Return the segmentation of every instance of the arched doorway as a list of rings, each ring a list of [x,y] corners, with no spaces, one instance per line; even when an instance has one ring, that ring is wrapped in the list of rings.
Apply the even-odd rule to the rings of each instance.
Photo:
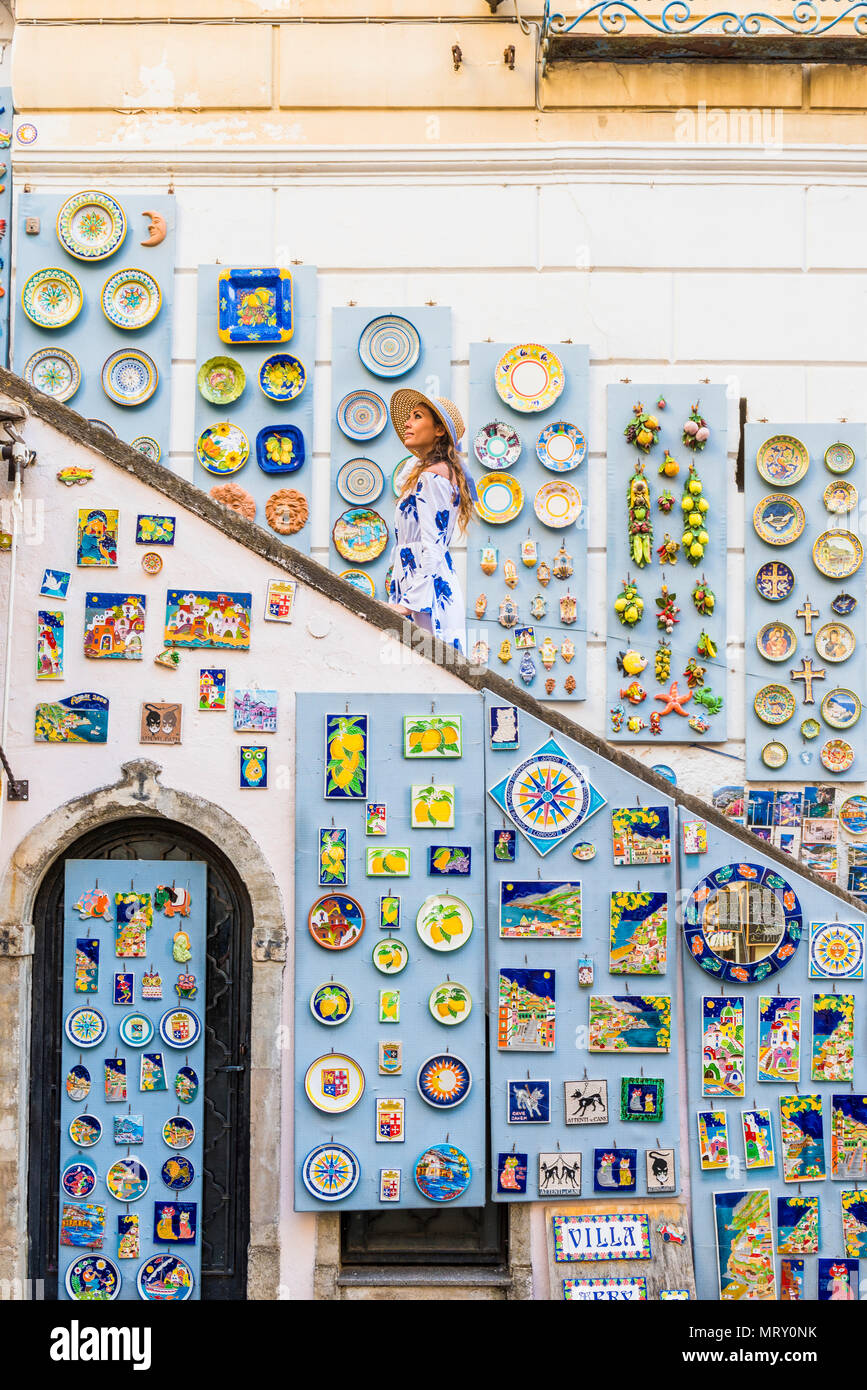
[[[250,1212],[249,1156],[250,1144],[250,1033],[252,978],[252,912],[249,897],[232,863],[208,838],[176,821],[141,815],[113,820],[79,837],[52,865],[40,885],[34,907],[35,949],[33,958],[29,1122],[28,1219],[28,1276],[44,1281],[44,1297],[57,1298],[57,1217],[59,1200],[61,996],[61,979],[65,860],[69,859],[204,861],[208,872],[204,1175],[205,1181],[202,1220],[202,1298],[217,1300],[241,1300],[246,1297]]]

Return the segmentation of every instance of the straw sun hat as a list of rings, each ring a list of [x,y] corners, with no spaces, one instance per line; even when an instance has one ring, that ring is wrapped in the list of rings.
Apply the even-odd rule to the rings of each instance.
[[[432,413],[437,421],[444,426],[456,448],[465,431],[464,422],[456,405],[445,397],[429,398],[420,391],[409,388],[402,388],[393,393],[390,400],[390,412],[392,423],[403,444],[407,421],[412,410],[418,404],[426,406]]]

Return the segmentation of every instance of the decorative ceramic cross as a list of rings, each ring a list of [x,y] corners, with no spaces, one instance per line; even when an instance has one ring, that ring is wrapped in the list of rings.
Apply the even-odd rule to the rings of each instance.
[[[812,619],[819,616],[819,610],[812,609],[809,598],[807,597],[803,606],[796,611],[796,616],[804,619],[805,627],[804,631],[806,636],[812,636]]]
[[[790,679],[795,680],[802,680],[804,684],[804,695],[803,699],[805,704],[810,704],[814,703],[812,684],[814,680],[826,680],[826,673],[824,669],[813,670],[811,658],[804,658],[800,669],[790,669]]]

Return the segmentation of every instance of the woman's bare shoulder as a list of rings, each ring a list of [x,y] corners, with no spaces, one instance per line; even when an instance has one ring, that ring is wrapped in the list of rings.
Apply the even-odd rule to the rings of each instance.
[[[443,461],[439,461],[428,466],[421,475],[420,481],[429,475],[441,477],[451,481],[451,472],[449,464]]]

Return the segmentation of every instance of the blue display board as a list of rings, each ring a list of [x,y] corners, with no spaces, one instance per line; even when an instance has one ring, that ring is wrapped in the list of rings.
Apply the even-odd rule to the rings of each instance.
[[[156,439],[165,461],[168,457],[172,383],[172,327],[175,257],[175,197],[159,194],[118,194],[106,189],[121,204],[127,220],[126,236],[117,251],[105,259],[90,264],[70,255],[61,244],[55,230],[59,208],[77,189],[58,194],[22,194],[16,201],[16,293],[13,360],[15,372],[24,376],[27,362],[37,350],[55,346],[72,353],[82,373],[81,385],[66,403],[84,417],[108,424],[127,443],[142,435]],[[23,311],[20,300],[25,282],[37,269],[58,266],[77,279],[85,297],[80,313],[66,327],[51,330],[35,326]],[[132,268],[145,271],[157,281],[163,299],[157,317],[139,331],[121,329],[109,321],[101,307],[101,292],[107,280],[119,271]],[[114,353],[123,348],[145,352],[154,362],[160,377],[156,391],[145,403],[133,406],[119,406],[104,391],[101,379],[104,362]],[[142,215],[153,210],[166,220],[166,236],[155,246],[140,245],[150,222]],[[31,219],[38,219],[39,234],[27,234],[24,225]]]
[[[667,815],[672,843],[677,829],[673,802],[520,710],[518,714],[518,749],[494,752],[486,737],[485,770],[487,813],[489,1021],[492,1174],[491,1195],[494,1201],[535,1201],[578,1194],[567,1185],[558,1190],[563,1159],[549,1157],[541,1169],[539,1154],[581,1156],[581,1198],[625,1195],[619,1184],[594,1188],[594,1151],[636,1150],[637,1184],[627,1190],[643,1197],[681,1190],[681,1165],[679,1147],[678,1057],[681,1031],[676,1017],[677,943],[674,845],[668,863],[614,864],[613,812],[653,807],[664,812],[652,830],[655,836]],[[605,802],[542,856],[502,806],[503,797],[532,835],[531,818],[544,819],[547,777],[538,778],[538,796],[524,794],[536,775],[528,768],[505,794],[497,789],[551,740]],[[600,997],[668,997],[672,1008],[668,1050],[656,1052],[590,1052],[590,1001]],[[612,973],[611,932],[612,894],[662,894],[667,929],[667,960],[662,974]],[[554,972],[555,1048],[534,1051],[504,1047],[504,1020],[500,1003],[500,971]],[[506,906],[505,931],[521,930],[521,918],[532,922],[539,914],[539,890],[550,904],[555,885],[580,883],[580,938],[501,937],[501,902]],[[550,1082],[550,1120],[508,1118],[521,1112],[509,1103],[510,1081],[536,1091],[536,1081]],[[497,1182],[498,1156],[527,1155],[526,1189],[521,1192]],[[662,1118],[648,1119],[634,1096],[643,1081],[663,1081]],[[517,858],[505,863],[494,854],[495,836],[515,828]],[[663,1154],[668,1176],[665,1186],[647,1184],[648,1154]],[[619,858],[644,854],[645,832],[621,840],[618,828]],[[579,987],[580,961],[593,963],[593,986]],[[592,845],[595,856],[579,862],[571,853],[576,845]],[[486,691],[487,718],[502,702]],[[621,1119],[621,1090],[632,1079],[626,1090],[627,1119]],[[615,906],[624,921],[636,905]],[[645,907],[659,913],[663,904],[651,900]],[[621,946],[616,943],[614,960],[624,960]],[[542,907],[543,922],[552,915]]]
[[[520,628],[532,628],[536,646],[528,650],[537,670],[528,686],[539,700],[576,701],[586,699],[587,573],[589,462],[586,457],[575,469],[560,473],[543,466],[537,454],[536,443],[546,427],[561,420],[578,427],[586,442],[589,416],[589,348],[565,344],[551,345],[565,371],[565,386],[556,401],[544,411],[518,412],[503,402],[495,388],[495,367],[503,355],[514,345],[506,343],[474,343],[470,345],[470,417],[466,434],[470,468],[478,483],[491,471],[505,471],[520,488],[524,498],[519,512],[511,521],[493,525],[476,517],[468,538],[467,595],[468,653],[477,641],[487,642],[489,668],[518,683],[523,649],[517,647],[516,634]],[[474,453],[474,437],[487,423],[502,421],[517,434],[522,448],[516,462],[506,471],[483,467]],[[545,525],[534,510],[534,501],[541,487],[562,480],[578,489],[583,505],[577,520],[562,528]],[[551,570],[560,547],[564,545],[573,566],[572,576],[541,584],[536,574],[541,561]],[[517,624],[509,628],[499,625],[500,603],[511,598],[518,607]],[[496,572],[487,574],[480,569],[481,550],[488,545],[499,549]],[[575,598],[575,622],[561,622],[560,601],[565,595]],[[545,669],[540,657],[541,646],[548,636],[557,651],[551,668]],[[522,563],[521,543],[528,539],[535,541],[537,561],[529,566]],[[505,583],[503,565],[508,559],[516,565],[517,581],[512,587]],[[537,620],[530,608],[537,596],[545,600],[545,615]],[[565,639],[574,644],[574,657],[564,660],[560,646]],[[483,620],[476,616],[476,603],[482,594],[488,601]],[[500,646],[507,639],[511,656],[503,662]],[[574,678],[574,691],[565,690],[565,681]]]
[[[349,700],[343,695],[298,694],[296,708],[297,745],[306,750],[304,773],[298,778],[295,818],[295,1210],[387,1210],[388,1203],[380,1204],[380,1171],[400,1170],[400,1206],[435,1209],[436,1203],[420,1191],[413,1179],[418,1159],[432,1146],[456,1146],[467,1156],[473,1172],[468,1186],[454,1201],[459,1205],[483,1206],[486,1182],[485,947],[485,870],[481,699],[474,695],[422,697],[358,694]],[[366,795],[324,798],[334,736],[326,740],[326,717],[351,721],[365,715],[368,733],[363,755],[367,778]],[[326,1114],[308,1099],[304,1080],[312,1062],[333,1051],[349,1058],[364,1072],[364,1092],[351,1109]],[[302,1179],[308,1154],[331,1142],[348,1147],[361,1169],[355,1187],[334,1203],[313,1194]],[[461,899],[472,915],[472,933],[456,950],[438,950],[421,938],[415,924],[422,905],[430,896],[443,893]],[[416,716],[462,720],[463,755],[404,758],[404,719]],[[309,930],[311,909],[323,899],[340,907],[340,896],[354,900],[364,913],[364,932],[346,949],[326,949]],[[422,1098],[417,1079],[423,1062],[449,1054],[468,1066],[473,1081],[466,1097],[454,1106],[438,1108]],[[411,816],[411,786],[453,788],[454,826],[443,828]],[[336,1027],[314,1016],[310,999],[322,986],[341,985],[352,997],[352,1010]],[[463,985],[473,1004],[469,1013],[450,1025],[431,1011],[430,996],[440,986]],[[346,830],[341,863],[348,865],[347,884],[321,881],[320,835]],[[404,1141],[377,1142],[377,1100],[404,1100]],[[390,847],[410,850],[408,877],[367,877],[367,858]],[[382,973],[373,963],[373,951],[383,940],[398,940],[408,953],[408,964],[398,973]],[[431,873],[430,853],[443,862],[445,848],[467,850],[449,861],[469,860],[469,873]],[[400,927],[380,927],[380,897],[400,896]],[[379,1043],[401,1045],[400,1072],[380,1073]],[[367,802],[386,806],[386,834],[366,834]],[[380,992],[399,989],[399,1019],[380,1021]]]
[[[121,1276],[118,1299],[137,1300],[139,1275],[166,1287],[152,1297],[166,1298],[173,1285],[180,1295],[200,1299],[203,1202],[206,922],[206,865],[197,862],[73,860],[66,863],[64,921],[61,1070],[57,1080],[61,1102],[59,1231],[63,1207],[77,1209],[70,1214],[81,1245],[58,1244],[58,1298],[91,1297],[69,1291],[66,1274],[80,1257],[108,1258]],[[153,915],[143,958],[116,955],[116,894],[151,894],[151,907],[160,884],[170,888],[179,908],[189,907],[185,917],[172,901]],[[110,1190],[106,1179],[116,1162],[133,1158],[147,1170],[148,1187],[137,1199],[121,1200]],[[193,1011],[201,1026],[190,1046],[167,1045],[159,1022],[175,1008]],[[96,1010],[106,1022],[106,1032],[99,1045],[81,1046],[68,1035],[69,1017],[82,1008]],[[126,1062],[126,1100],[107,1100],[105,1061],[121,1058]],[[139,1215],[139,1255],[119,1258],[119,1219]],[[84,1114],[98,1120],[102,1134],[93,1146],[83,1146],[70,1135],[70,1126]],[[171,1147],[164,1137],[164,1125],[178,1119],[194,1127],[194,1139],[183,1149]],[[90,1075],[89,1094],[72,1100],[67,1082],[72,1068],[84,1066]],[[174,1080],[182,1068],[193,1070],[199,1085],[193,1099],[182,1101]],[[96,1288],[112,1271],[91,1264],[79,1278],[78,1288]],[[99,1246],[87,1224],[87,1206],[104,1208],[104,1234]],[[94,942],[98,943],[96,991],[80,992],[74,986],[94,964]],[[188,935],[189,958],[179,963],[172,954],[178,932]],[[183,976],[194,976],[193,998],[180,998],[175,986]],[[97,1178],[91,1191],[88,1175],[75,1172],[63,1179],[70,1165],[90,1165]],[[132,1002],[115,1003],[115,975],[134,976],[118,984]],[[186,1272],[173,1269],[171,1260],[180,1258],[192,1273],[192,1286]],[[104,915],[81,917],[88,906],[81,895],[90,895],[93,909]],[[129,1020],[146,1018],[133,1041]],[[164,1089],[160,1089],[160,1069],[147,1060],[161,1054]],[[162,998],[148,997],[155,989],[153,975],[160,975]],[[114,1137],[118,1121],[122,1126],[119,1143]],[[119,1030],[125,1025],[129,1041]]]
[[[409,455],[388,419],[383,430],[373,439],[362,441],[349,438],[337,423],[337,410],[344,397],[352,391],[371,390],[388,406],[391,395],[398,389],[415,388],[429,397],[451,397],[451,308],[439,307],[399,307],[391,306],[338,307],[332,314],[331,456],[330,523],[331,534],[329,566],[338,573],[360,568],[373,584],[376,598],[386,600],[385,577],[391,564],[396,498],[392,480],[397,465]],[[366,368],[359,354],[359,340],[365,328],[381,315],[395,315],[410,321],[420,337],[420,353],[414,367],[403,375],[383,378]],[[375,510],[386,523],[389,533],[388,545],[375,560],[363,562],[347,560],[338,553],[333,542],[333,526],[344,513],[358,507]],[[370,459],[383,473],[382,491],[368,501],[354,501],[340,495],[336,483],[340,469],[352,459]]]
[[[255,498],[257,524],[281,541],[305,553],[310,552],[315,491],[313,484],[313,432],[317,297],[317,269],[311,265],[291,267],[294,325],[292,337],[285,343],[224,343],[218,335],[218,278],[224,267],[204,264],[198,268],[197,307],[197,371],[213,357],[230,357],[243,366],[246,380],[242,395],[230,404],[214,404],[206,400],[196,385],[195,436],[190,445],[194,455],[193,481],[207,492],[220,483],[236,483]],[[247,462],[235,473],[219,477],[208,472],[196,456],[196,444],[203,429],[228,421],[242,429],[248,440],[250,452]],[[286,473],[265,473],[258,462],[256,442],[259,432],[284,425],[296,427],[303,436],[305,459],[299,469]],[[295,356],[303,363],[307,381],[301,394],[288,403],[275,402],[261,389],[259,375],[263,363],[274,354]],[[266,502],[275,491],[286,488],[297,490],[307,498],[309,517],[302,530],[284,537],[272,532],[265,515]]]
[[[607,701],[606,736],[613,741],[695,744],[724,742],[727,735],[726,680],[727,494],[733,471],[727,456],[726,387],[711,385],[678,385],[643,382],[608,386],[608,485],[606,641]],[[640,568],[630,554],[627,490],[637,461],[642,462],[650,496],[651,561]],[[709,508],[703,516],[708,540],[701,558],[694,566],[686,557],[682,540],[685,530],[682,500],[693,461]],[[638,400],[659,423],[658,440],[647,455],[623,436]],[[613,606],[629,578],[636,584],[645,607],[636,625],[625,626]],[[683,425],[695,404],[711,431],[702,451],[690,449],[682,445]],[[665,583],[680,609],[671,635],[659,627],[657,600]],[[705,579],[715,595],[711,615],[699,613],[691,595]],[[656,679],[655,656],[660,640],[670,643],[670,672],[663,680]],[[618,655],[633,648],[647,661],[643,670],[635,673],[618,667]],[[663,564],[657,553],[666,533],[679,545],[675,564]],[[690,658],[705,668],[704,682],[690,689],[684,672]],[[678,695],[688,694],[682,714],[660,697],[676,683]],[[695,697],[704,689],[723,699],[722,707],[714,714]],[[699,656],[697,644],[703,630],[716,643],[716,657]],[[680,468],[675,477],[659,476],[667,449]],[[669,512],[660,511],[657,501],[666,490],[674,500]],[[636,682],[645,690],[645,698],[633,703],[628,693]],[[689,725],[697,717],[709,725],[704,732]],[[654,735],[651,714],[659,715],[659,733]],[[628,727],[631,718],[644,723],[633,731]]]
[[[864,600],[864,565],[850,578],[832,579],[820,572],[813,560],[813,545],[824,531],[851,530],[863,546],[859,505],[867,483],[867,425],[850,423],[794,424],[749,424],[745,430],[745,564],[746,626],[745,630],[746,778],[755,781],[798,781],[808,777],[857,782],[867,777],[867,756],[862,723],[848,730],[829,725],[822,712],[822,699],[838,687],[852,691],[859,701],[867,700],[867,615]],[[758,473],[757,456],[764,442],[779,434],[793,437],[809,451],[809,465],[803,477],[792,485],[773,484]],[[761,501],[772,495],[788,498],[803,510],[805,524],[798,538],[788,544],[768,544],[756,531],[754,517]],[[758,719],[755,708],[757,693],[767,685],[782,685],[793,695],[794,711],[783,725],[771,725]],[[855,637],[854,651],[843,661],[829,661],[817,650],[816,637],[828,624],[843,624]],[[759,650],[758,634],[773,622],[783,624],[798,641],[785,660],[771,660]],[[785,566],[795,577],[786,598],[768,599],[758,592],[756,580],[760,567],[775,565],[781,575]],[[822,749],[832,740],[844,740],[855,753],[850,768],[838,772],[822,763]],[[836,482],[849,485],[857,492],[850,513],[831,513],[824,502],[826,490]],[[827,449],[836,443],[848,444],[854,452],[854,465],[842,474],[830,471],[823,460]],[[792,679],[791,671],[801,669],[805,659],[826,675],[812,685],[813,704],[807,703],[805,681]],[[842,591],[859,600],[852,613],[836,614],[830,605]],[[821,730],[813,739],[803,737],[801,725],[813,718]],[[784,762],[771,750],[765,763],[762,751],[771,744],[784,746],[788,755]],[[787,583],[775,586],[781,593]]]

